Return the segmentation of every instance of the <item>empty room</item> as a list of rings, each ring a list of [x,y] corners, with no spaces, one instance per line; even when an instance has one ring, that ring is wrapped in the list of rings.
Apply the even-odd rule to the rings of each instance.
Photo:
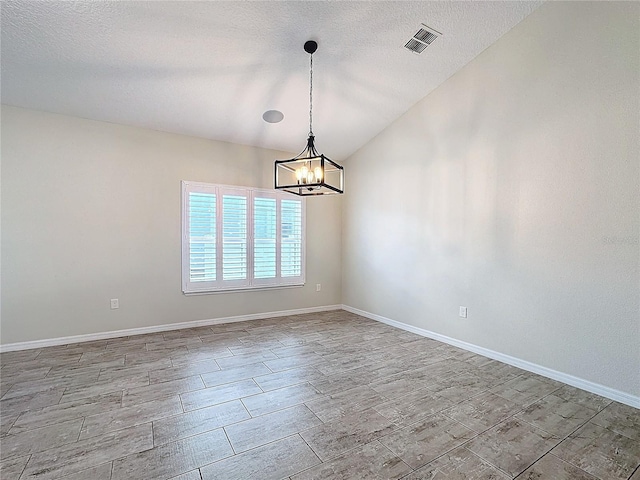
[[[2,0],[0,55],[0,480],[281,480],[337,479],[524,480],[640,480],[640,2],[613,1],[62,1]]]

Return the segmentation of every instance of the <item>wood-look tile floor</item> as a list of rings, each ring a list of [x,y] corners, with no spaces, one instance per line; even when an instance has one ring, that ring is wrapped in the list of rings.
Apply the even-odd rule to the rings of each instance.
[[[194,480],[303,479],[627,479],[640,480],[640,411],[517,368],[345,312],[335,311],[182,330],[0,354],[0,479],[5,480],[30,479],[101,480],[166,479]]]

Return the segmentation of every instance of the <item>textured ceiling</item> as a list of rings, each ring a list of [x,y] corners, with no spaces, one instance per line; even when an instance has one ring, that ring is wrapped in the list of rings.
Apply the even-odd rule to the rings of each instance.
[[[538,7],[542,2],[427,1],[413,2],[315,2],[101,1],[1,1],[1,103],[106,121],[295,152],[302,150],[308,131],[308,56],[301,47],[310,38],[320,43],[314,58],[314,132],[319,150],[338,161],[350,155]],[[418,56],[402,48],[422,22],[444,34]],[[286,116],[280,124],[269,124],[261,120],[264,110],[279,109]]]

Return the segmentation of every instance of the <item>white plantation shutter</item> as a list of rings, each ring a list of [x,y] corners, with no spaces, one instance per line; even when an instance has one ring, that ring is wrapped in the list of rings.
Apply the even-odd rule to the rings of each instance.
[[[277,213],[277,198],[258,194],[254,194],[253,215],[253,237],[254,253],[253,251],[254,269],[253,276],[255,283],[264,284],[270,284],[277,283],[277,265],[278,261],[277,248],[277,226],[278,222]]]
[[[302,201],[299,199],[282,199],[281,205],[281,276],[285,278],[294,279],[302,276],[303,261]]]
[[[216,270],[216,195],[209,193],[198,193],[190,192],[189,197],[188,223],[189,245],[189,276],[191,282],[216,281]]]
[[[223,186],[183,181],[182,238],[183,260],[183,292],[196,293],[296,285],[303,285],[305,280],[304,223],[305,204],[302,199],[291,198],[290,194],[269,190]]]
[[[248,236],[247,232],[248,200],[246,192],[221,189],[222,203],[222,280],[231,285],[249,285],[247,267],[247,252]]]

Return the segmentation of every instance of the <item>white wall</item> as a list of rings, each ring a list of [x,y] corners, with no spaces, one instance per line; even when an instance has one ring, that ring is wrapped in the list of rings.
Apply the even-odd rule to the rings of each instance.
[[[182,180],[272,188],[274,158],[290,158],[291,154],[10,107],[2,105],[2,279],[1,344],[249,314],[339,304],[341,299],[340,270],[341,198],[335,197],[309,199],[307,203],[307,286],[299,288],[186,297],[181,292],[180,199]],[[110,298],[119,298],[120,310],[110,310]],[[315,293],[315,283],[322,283],[322,292]]]
[[[531,15],[345,162],[349,180],[343,206],[343,304],[457,339],[636,396],[640,395],[640,146],[640,23],[640,4],[631,2],[548,2]],[[460,304],[469,307],[469,319],[458,318]]]

